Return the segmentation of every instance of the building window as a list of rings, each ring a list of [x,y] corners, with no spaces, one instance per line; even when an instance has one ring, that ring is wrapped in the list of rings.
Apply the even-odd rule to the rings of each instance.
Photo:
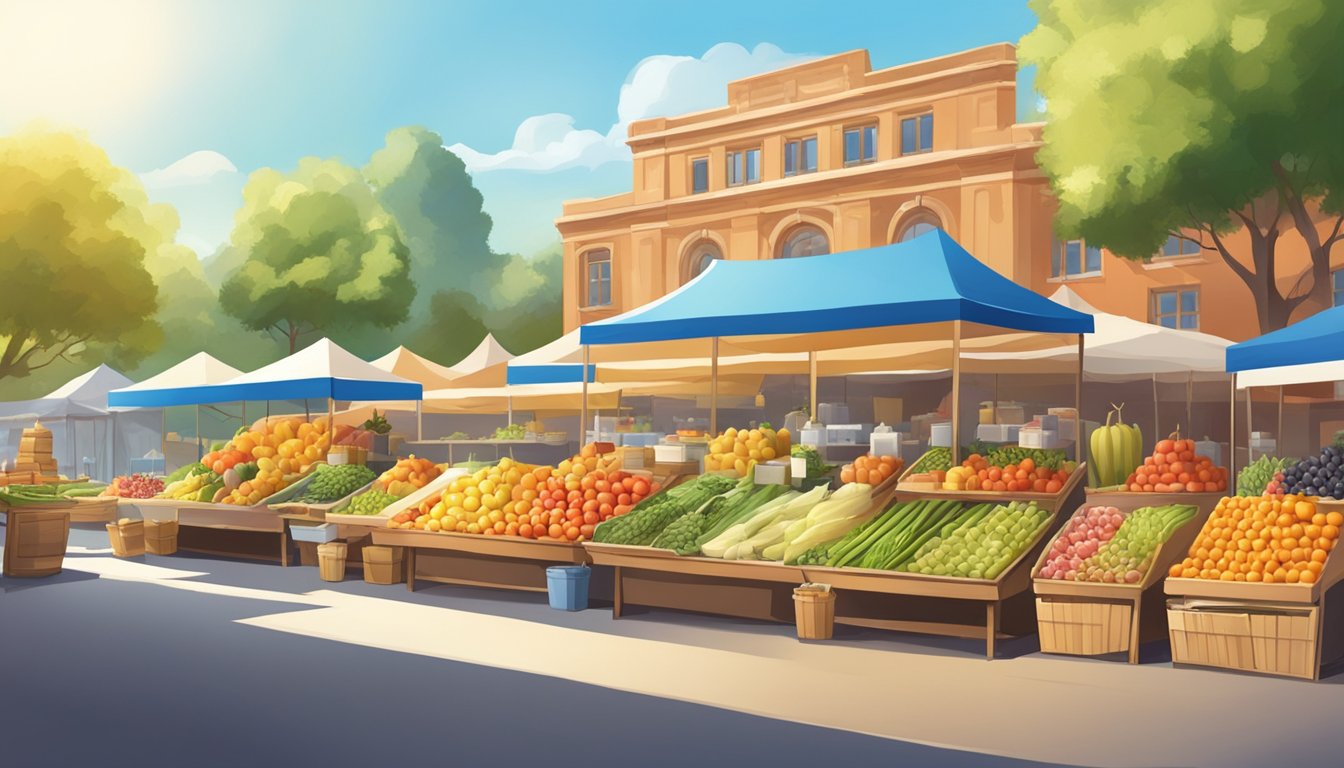
[[[907,155],[932,151],[933,119],[932,113],[901,119],[901,155]]]
[[[727,153],[727,186],[738,186],[760,182],[760,160],[761,150],[757,148],[731,151]]]
[[[1102,269],[1101,249],[1097,247],[1087,246],[1083,240],[1069,240],[1067,241],[1055,241],[1052,246],[1051,259],[1051,278],[1067,279],[1078,277],[1100,276]]]
[[[1332,272],[1333,300],[1333,306],[1344,306],[1344,269],[1339,269]]]
[[[1162,258],[1169,258],[1190,257],[1198,255],[1200,251],[1199,244],[1188,239],[1173,234],[1169,236],[1158,256]]]
[[[694,158],[691,163],[692,177],[692,193],[697,194],[706,192],[709,188],[709,159],[706,157]]]
[[[1182,288],[1178,289],[1154,291],[1152,295],[1152,306],[1151,311],[1153,323],[1168,328],[1191,330],[1199,330],[1199,288]]]
[[[783,241],[778,258],[789,258],[829,254],[829,242],[827,237],[821,229],[812,225],[802,225],[790,231]]]
[[[848,166],[874,162],[876,153],[877,125],[849,127],[844,130],[844,165]]]
[[[908,216],[902,224],[902,228],[896,238],[896,242],[905,242],[925,234],[941,229],[941,220],[934,214],[926,209],[920,208],[912,215]]]
[[[585,266],[586,282],[585,307],[605,307],[611,305],[612,268],[611,253],[608,249],[598,249],[584,253],[583,260]]]
[[[683,261],[682,278],[683,283],[690,281],[702,273],[715,260],[722,258],[722,253],[717,244],[712,241],[705,240],[698,243],[688,251],[687,255]]]
[[[817,138],[814,136],[806,138],[787,140],[784,146],[784,170],[783,175],[787,177],[805,173],[815,172],[817,168]]]

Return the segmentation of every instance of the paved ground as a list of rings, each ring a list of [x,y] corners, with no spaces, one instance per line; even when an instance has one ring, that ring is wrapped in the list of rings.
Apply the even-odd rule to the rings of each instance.
[[[403,588],[319,581],[314,570],[185,557],[119,561],[107,554],[105,534],[76,530],[64,574],[43,580],[0,579],[0,763],[18,766],[373,765],[411,759],[454,765],[622,766],[895,764],[920,766],[1123,765],[1257,765],[1272,755],[1333,763],[1344,737],[1323,728],[1344,705],[1337,679],[1315,684],[1171,668],[1160,660],[1135,669],[1115,662],[1041,657],[1027,640],[1008,647],[1017,658],[986,663],[973,643],[853,631],[829,645],[798,644],[787,627],[654,611],[614,623],[603,609],[570,614],[548,610],[540,596],[442,586],[410,593]],[[1239,729],[1247,711],[1269,714],[1276,728]]]

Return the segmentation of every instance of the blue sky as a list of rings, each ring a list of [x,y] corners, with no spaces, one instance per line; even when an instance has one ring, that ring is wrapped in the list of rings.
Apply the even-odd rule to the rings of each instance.
[[[630,188],[630,167],[619,141],[624,119],[722,104],[725,81],[806,58],[866,47],[876,69],[999,41],[1017,41],[1035,22],[1024,1],[889,1],[854,6],[783,2],[440,2],[127,0],[123,2],[0,0],[0,133],[8,133],[37,118],[82,128],[120,164],[142,174],[154,198],[177,204],[184,220],[180,239],[203,252],[227,238],[245,175],[265,165],[290,170],[303,155],[333,156],[357,166],[364,164],[390,128],[408,124],[425,124],[466,157],[496,223],[495,247],[529,253],[558,239],[551,224],[562,199],[617,193]]]

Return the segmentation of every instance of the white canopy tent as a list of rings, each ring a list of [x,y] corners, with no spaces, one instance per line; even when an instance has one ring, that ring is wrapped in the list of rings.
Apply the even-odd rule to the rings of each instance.
[[[242,375],[241,371],[220,361],[207,353],[200,352],[143,381],[108,392],[107,398],[109,405],[137,408],[154,407],[160,409],[160,448],[165,457],[166,467],[169,450],[167,443],[166,407],[174,405],[170,396],[164,397],[167,392],[220,384]],[[196,404],[196,457],[188,460],[195,461],[204,449],[201,443],[201,406]]]
[[[161,414],[157,411],[108,409],[107,404],[108,392],[132,384],[130,379],[106,365],[102,365],[71,380],[42,398],[0,403],[0,459],[11,459],[16,455],[22,431],[40,419],[53,434],[53,453],[62,474],[73,477],[87,473],[93,478],[107,480],[129,470],[130,460],[160,447]]]
[[[448,386],[459,375],[452,369],[434,362],[415,353],[403,346],[399,346],[382,357],[371,362],[373,366],[408,380],[419,382],[428,391]]]

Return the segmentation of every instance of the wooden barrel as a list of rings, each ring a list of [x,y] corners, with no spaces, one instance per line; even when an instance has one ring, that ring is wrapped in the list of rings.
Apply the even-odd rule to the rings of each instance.
[[[68,511],[38,510],[27,511],[12,508],[7,511],[8,517],[4,551],[3,572],[6,577],[37,577],[57,574],[61,571],[69,533],[69,515]]]

